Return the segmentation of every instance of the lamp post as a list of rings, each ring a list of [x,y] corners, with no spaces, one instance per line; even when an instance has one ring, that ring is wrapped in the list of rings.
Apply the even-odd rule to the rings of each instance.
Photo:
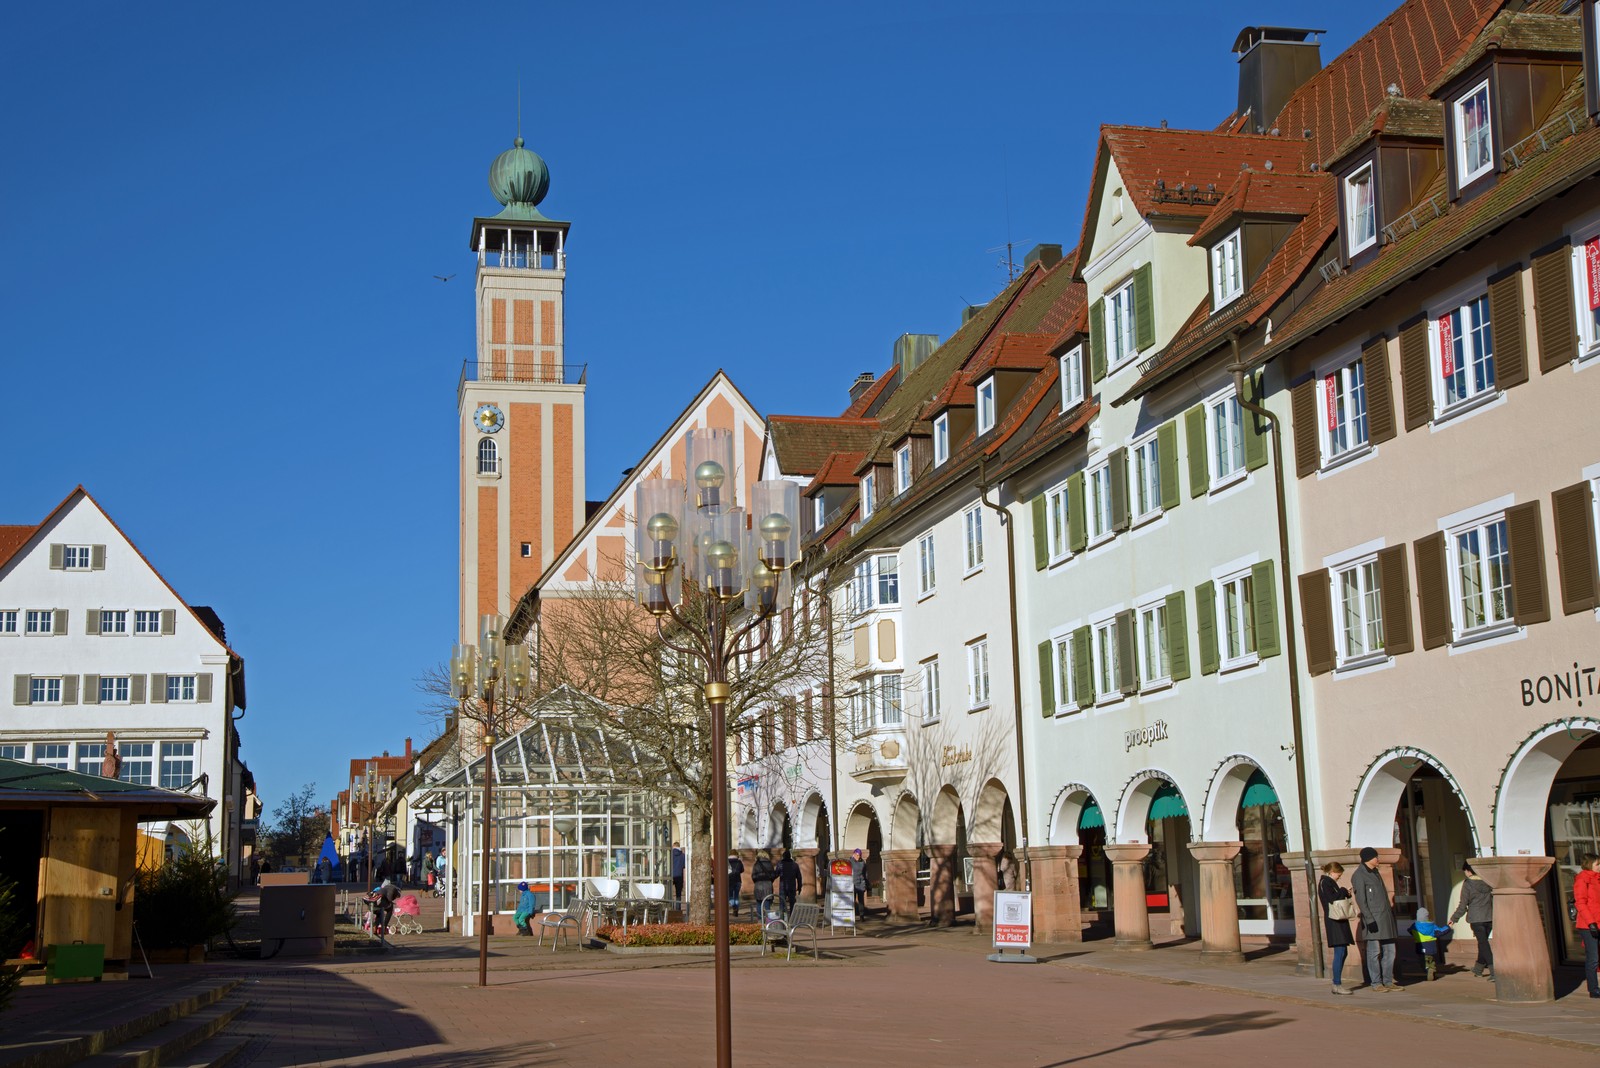
[[[728,665],[735,656],[752,653],[764,643],[772,614],[789,596],[790,570],[797,561],[798,486],[786,480],[756,482],[749,513],[738,506],[732,431],[706,428],[685,434],[686,468],[694,480],[652,479],[642,481],[636,490],[635,583],[638,601],[656,620],[658,636],[667,647],[700,660],[705,670],[704,695],[710,710],[714,792],[712,814],[713,853],[711,882],[714,916],[717,1067],[732,1068],[728,894],[716,890],[727,876],[729,843],[727,782],[726,711],[729,696]],[[759,639],[747,648],[740,643],[760,627]],[[686,596],[697,611],[683,611]]]
[[[480,878],[479,954],[478,986],[487,986],[488,939],[490,920],[491,875],[495,844],[493,817],[494,778],[493,751],[507,704],[523,697],[529,688],[529,660],[527,647],[504,642],[505,616],[483,615],[480,621],[480,644],[455,645],[451,661],[452,695],[462,703],[463,717],[478,722],[483,727],[484,761],[482,838]],[[467,711],[468,702],[476,702],[480,708],[476,715]]]

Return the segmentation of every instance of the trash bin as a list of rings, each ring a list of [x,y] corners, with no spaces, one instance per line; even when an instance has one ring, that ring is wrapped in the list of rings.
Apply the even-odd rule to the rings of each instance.
[[[97,982],[103,980],[105,944],[92,944],[75,942],[71,944],[50,944],[45,947],[45,978],[47,984],[66,979],[91,979]]]

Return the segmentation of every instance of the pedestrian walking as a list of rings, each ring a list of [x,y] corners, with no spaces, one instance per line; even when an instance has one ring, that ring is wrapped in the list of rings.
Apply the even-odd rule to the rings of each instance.
[[[674,901],[681,909],[684,899],[684,890],[686,866],[686,855],[678,842],[673,842],[671,849],[671,878],[674,895]]]
[[[795,906],[803,877],[799,864],[794,860],[789,850],[784,850],[782,858],[777,866],[777,878],[780,902],[783,916],[787,917],[791,915]]]
[[[1373,847],[1365,847],[1360,852],[1361,866],[1352,874],[1351,889],[1359,911],[1363,938],[1366,944],[1366,967],[1370,988],[1380,992],[1395,992],[1403,989],[1395,982],[1394,967],[1396,951],[1397,928],[1387,887],[1378,871],[1378,853]]]
[[[1469,860],[1463,863],[1462,868],[1465,876],[1461,889],[1458,905],[1449,918],[1452,925],[1464,916],[1473,932],[1477,947],[1477,957],[1472,969],[1474,975],[1493,980],[1493,957],[1490,939],[1492,931],[1493,906],[1492,889],[1476,874]]]
[[[766,902],[765,907],[771,909],[768,900],[772,897],[773,886],[777,873],[767,850],[760,850],[757,855],[752,871],[754,898],[759,911]],[[758,911],[758,919],[762,920],[766,918],[764,913]]]
[[[730,854],[728,860],[727,878],[728,882],[728,898],[730,910],[733,916],[738,916],[742,886],[742,878],[745,868],[743,861],[736,855]]]
[[[1443,939],[1450,933],[1450,926],[1431,922],[1429,910],[1419,906],[1415,922],[1410,926],[1410,933],[1417,947],[1417,952],[1424,965],[1426,981],[1432,981],[1437,978],[1439,967],[1443,960]]]
[[[1337,880],[1344,870],[1338,862],[1323,864],[1318,886],[1318,896],[1324,911],[1326,941],[1332,952],[1331,973],[1332,993],[1339,995],[1350,995],[1354,992],[1342,985],[1342,973],[1350,946],[1355,944],[1349,920],[1356,909],[1350,889],[1339,884]]]
[[[1600,978],[1596,975],[1600,967],[1600,856],[1590,853],[1583,856],[1581,869],[1574,882],[1573,898],[1576,915],[1575,922],[1584,945],[1585,953],[1584,972],[1589,998],[1600,998]]]
[[[858,848],[853,851],[851,862],[852,885],[854,894],[855,912],[858,919],[866,913],[865,897],[870,887],[862,850]]]

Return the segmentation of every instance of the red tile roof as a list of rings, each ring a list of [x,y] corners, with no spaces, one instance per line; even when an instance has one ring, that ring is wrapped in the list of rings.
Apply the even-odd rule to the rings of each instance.
[[[1299,169],[1300,144],[1283,138],[1251,134],[1219,135],[1214,132],[1120,126],[1104,126],[1101,134],[1115,161],[1131,201],[1141,215],[1204,217],[1244,166],[1268,171],[1274,167]],[[1198,186],[1195,196],[1180,196],[1180,190]]]
[[[835,452],[830,456],[808,486],[802,491],[802,495],[809,496],[826,486],[853,485],[857,483],[855,472],[865,456],[859,452]]]
[[[1203,221],[1188,244],[1197,247],[1204,247],[1244,216],[1291,218],[1303,218],[1309,211],[1318,194],[1326,186],[1325,176],[1300,173],[1270,173],[1246,169],[1240,173],[1223,198]]]
[[[991,344],[986,345],[979,358],[973,361],[961,376],[961,383],[974,386],[984,377],[997,370],[1039,371],[1052,362],[1050,352],[1056,335],[1043,333],[1035,334],[1018,334],[1007,333],[999,335]]]
[[[770,416],[767,424],[768,432],[780,470],[787,475],[816,475],[835,451],[863,452],[878,431],[878,420],[811,416]]]
[[[0,525],[0,568],[4,566],[29,540],[40,527],[36,525]]]

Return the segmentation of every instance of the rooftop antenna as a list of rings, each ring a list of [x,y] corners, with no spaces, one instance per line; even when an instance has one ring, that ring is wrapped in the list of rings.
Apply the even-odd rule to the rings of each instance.
[[[517,136],[520,141],[522,134],[522,127],[521,125],[522,117],[520,79],[520,70],[517,80]]]
[[[1009,170],[1008,151],[1002,148],[1003,176],[1003,199],[1005,214],[1005,226],[1007,234],[1007,242],[1002,246],[998,246],[985,250],[991,254],[1004,251],[1005,256],[997,265],[1006,269],[1008,276],[1008,285],[1016,278],[1019,266],[1014,258],[1014,243],[1011,236],[1011,221],[1009,209]]]

